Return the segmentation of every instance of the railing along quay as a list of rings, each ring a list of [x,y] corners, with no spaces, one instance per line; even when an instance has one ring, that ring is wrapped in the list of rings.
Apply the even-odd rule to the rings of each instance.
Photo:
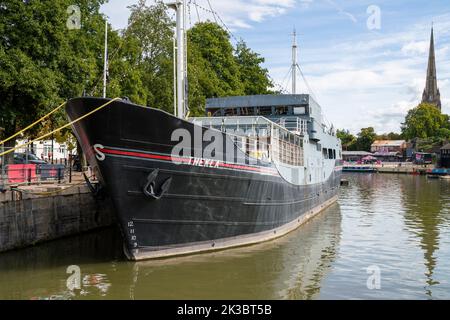
[[[70,184],[76,180],[85,181],[81,172],[87,172],[87,176],[91,176],[88,172],[90,168],[84,168],[80,171],[78,170],[74,170],[72,166],[61,164],[43,164],[39,165],[33,164],[15,164],[13,165],[6,165],[5,168],[0,167],[0,192],[4,192],[13,188],[24,186],[47,184]]]

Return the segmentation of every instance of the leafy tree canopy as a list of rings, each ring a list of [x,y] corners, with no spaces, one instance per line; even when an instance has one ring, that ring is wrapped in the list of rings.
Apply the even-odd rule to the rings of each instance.
[[[366,151],[370,151],[372,145],[376,138],[376,134],[373,127],[367,127],[369,128],[364,128],[358,133],[357,138],[355,145],[357,150]]]
[[[0,6],[0,126],[5,129],[3,136],[8,136],[31,122],[68,98],[81,95],[84,89],[93,83],[100,70],[102,39],[104,32],[104,21],[99,9],[104,0],[76,0],[41,1],[35,0],[26,1],[4,0]],[[80,8],[81,28],[69,30],[67,23],[71,13],[68,9],[70,5],[76,5]]]
[[[237,45],[236,50],[236,60],[239,66],[240,72],[240,80],[244,87],[244,95],[268,94],[273,85],[269,77],[268,70],[261,66],[265,61],[265,59],[250,49],[245,42],[241,40]]]
[[[356,137],[347,130],[337,130],[337,132],[336,134],[339,139],[341,139],[343,149],[348,151],[353,150],[354,145],[356,141]]]
[[[381,134],[377,135],[376,140],[403,140],[403,137],[401,133],[390,132],[390,133],[385,134]]]
[[[447,135],[447,130],[450,129],[449,116],[441,113],[434,105],[425,103],[423,103],[409,111],[402,126],[402,134],[406,139],[421,138],[427,138],[438,137],[442,135]]]
[[[105,20],[99,9],[106,0],[30,0],[26,1],[3,0],[0,6],[0,128],[4,128],[0,134],[0,139],[9,136],[46,113],[67,99],[83,95],[101,96],[102,84]],[[168,9],[160,0],[148,6],[144,0],[140,0],[136,5],[131,6],[131,15],[126,29],[119,32],[108,29],[109,67],[107,97],[128,96],[133,102],[173,112],[173,49],[174,23],[170,17]],[[217,24],[210,21],[196,24],[188,32],[189,105],[192,115],[204,114],[205,98],[249,94],[266,94],[272,85],[266,69],[262,67],[264,59],[252,50],[242,41],[234,47],[227,32]],[[35,136],[41,131],[53,127],[66,120],[62,111],[28,135]],[[74,5],[80,9],[80,28],[67,28],[73,12],[67,9]]]

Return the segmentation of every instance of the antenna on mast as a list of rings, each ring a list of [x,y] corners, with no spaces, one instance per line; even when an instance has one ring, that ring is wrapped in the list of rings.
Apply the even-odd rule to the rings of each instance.
[[[186,114],[187,106],[187,71],[186,67],[187,63],[186,44],[186,22],[185,24],[186,16],[186,5],[185,0],[178,0],[167,4],[170,8],[174,9],[176,13],[176,54],[177,52],[176,61],[176,100],[177,110],[176,115],[180,118],[185,118]]]
[[[108,23],[106,18],[105,21],[105,33],[104,52],[104,61],[103,80],[103,98],[106,98],[107,77],[108,69]]]
[[[297,92],[297,82],[296,84],[297,76],[297,72],[296,74],[297,68],[297,47],[298,49],[297,42],[297,36],[295,26],[292,35],[293,37],[292,54],[292,94],[296,94]]]

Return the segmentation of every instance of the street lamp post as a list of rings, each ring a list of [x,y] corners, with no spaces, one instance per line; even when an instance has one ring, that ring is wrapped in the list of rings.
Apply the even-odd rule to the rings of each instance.
[[[2,183],[4,182],[5,172],[5,159],[4,154],[3,154],[5,150],[4,145],[4,141],[1,146],[1,151],[2,155],[1,162],[1,177]],[[0,127],[0,134],[4,132],[5,130],[4,128]]]

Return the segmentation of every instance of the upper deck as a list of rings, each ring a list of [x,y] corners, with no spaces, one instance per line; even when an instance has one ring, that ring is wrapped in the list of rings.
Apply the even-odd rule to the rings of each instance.
[[[206,99],[206,110],[207,116],[214,117],[232,117],[236,116],[241,117],[245,116],[264,117],[295,133],[301,134],[305,133],[305,123],[307,123],[307,130],[313,140],[316,132],[325,130],[325,126],[322,122],[322,113],[320,105],[309,95],[305,94],[295,94],[293,95],[264,95],[238,96]]]
[[[261,95],[237,96],[218,98],[211,98],[206,100],[206,112],[212,116],[228,116],[235,115],[242,116],[249,115],[264,116],[270,118],[280,118],[288,116],[314,117],[318,119],[321,114],[321,108],[310,95],[304,94],[294,94],[292,95],[285,94],[281,95]]]

